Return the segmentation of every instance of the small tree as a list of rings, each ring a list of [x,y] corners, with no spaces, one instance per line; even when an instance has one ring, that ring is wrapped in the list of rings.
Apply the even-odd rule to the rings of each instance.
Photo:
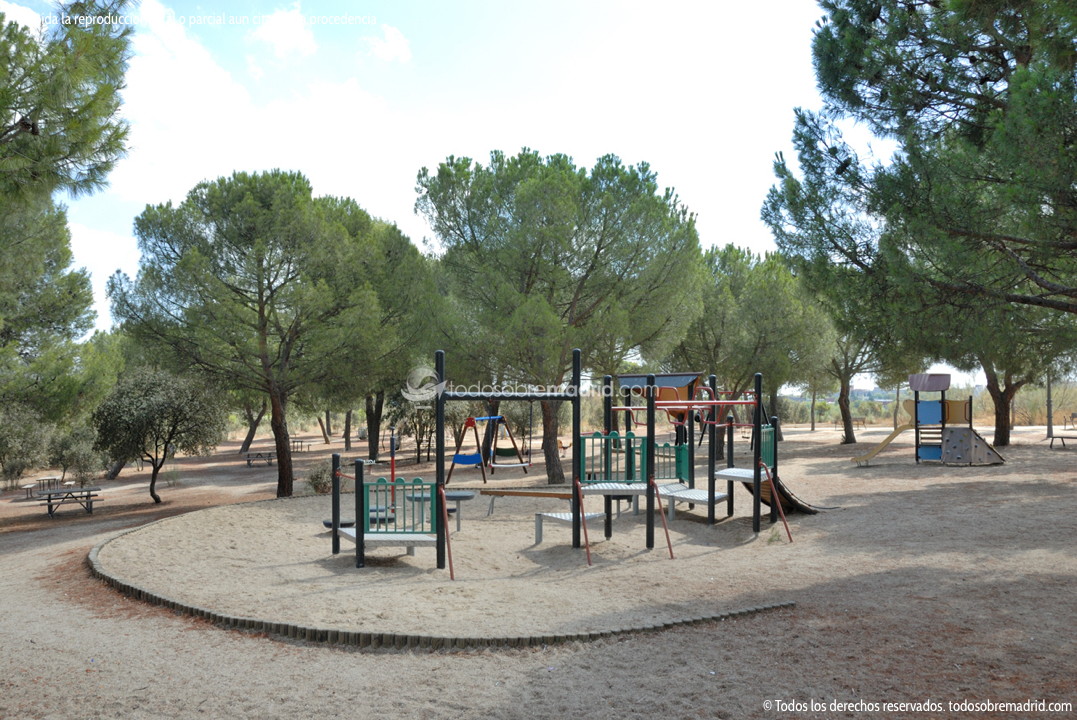
[[[159,472],[166,460],[177,452],[204,454],[213,449],[224,435],[226,415],[218,393],[214,393],[196,381],[154,369],[139,369],[119,381],[113,391],[93,413],[93,423],[99,436],[94,448],[108,452],[115,460],[142,458],[151,465],[150,494],[156,504],[162,502],[155,489]]]
[[[81,423],[73,427],[56,433],[49,439],[48,458],[50,465],[60,468],[62,478],[66,478],[68,471],[72,472],[82,487],[97,472],[104,470],[101,454],[94,451],[94,430],[87,425]]]

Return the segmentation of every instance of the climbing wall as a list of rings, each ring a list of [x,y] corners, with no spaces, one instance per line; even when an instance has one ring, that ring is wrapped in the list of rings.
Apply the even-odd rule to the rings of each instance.
[[[985,465],[1001,464],[1005,462],[1001,455],[974,430],[967,427],[945,427],[942,436],[942,463],[952,464]]]

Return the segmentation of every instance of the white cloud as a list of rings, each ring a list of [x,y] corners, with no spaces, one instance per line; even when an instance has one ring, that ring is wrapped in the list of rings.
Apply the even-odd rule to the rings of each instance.
[[[0,0],[0,11],[4,16],[6,22],[16,22],[25,26],[35,32],[41,28],[42,18],[36,11],[27,7]]]
[[[96,325],[97,329],[106,330],[111,327],[111,318],[105,292],[107,282],[114,272],[119,270],[133,278],[137,275],[140,256],[136,240],[131,236],[91,228],[81,224],[72,222],[69,226],[71,237],[71,248],[77,264],[84,267],[89,271],[95,300],[95,309],[98,314]]]
[[[298,2],[290,9],[277,11],[261,19],[261,25],[252,32],[252,37],[268,44],[272,47],[277,58],[282,59],[295,56],[310,56],[318,50],[312,30],[307,25]]]
[[[412,56],[409,41],[399,29],[383,22],[380,26],[382,31],[382,38],[365,38],[365,54],[386,62],[398,61],[404,63],[410,62]]]

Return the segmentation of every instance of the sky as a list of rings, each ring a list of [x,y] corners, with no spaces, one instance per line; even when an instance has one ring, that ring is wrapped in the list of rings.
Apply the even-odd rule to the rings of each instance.
[[[121,20],[135,28],[121,114],[130,125],[129,150],[109,177],[109,187],[89,197],[66,199],[76,265],[90,272],[101,330],[112,325],[103,287],[114,271],[137,275],[139,253],[131,226],[148,204],[179,203],[196,184],[240,171],[297,170],[308,177],[316,195],[349,196],[374,216],[397,224],[420,247],[434,238],[426,221],[414,212],[416,175],[455,155],[485,163],[492,150],[567,154],[582,168],[611,152],[627,164],[647,163],[695,216],[703,246],[735,244],[759,253],[775,249],[759,210],[774,179],[772,165],[776,151],[791,157],[794,107],[820,107],[811,58],[812,31],[822,12],[813,0],[771,0],[765,3],[586,1],[501,2],[470,0],[367,2],[304,0],[288,2],[140,0]],[[36,0],[0,1],[0,13],[34,27],[61,20],[53,4]]]

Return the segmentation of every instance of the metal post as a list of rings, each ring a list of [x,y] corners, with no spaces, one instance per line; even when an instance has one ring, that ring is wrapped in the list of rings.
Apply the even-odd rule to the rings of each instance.
[[[710,423],[708,427],[708,459],[707,463],[708,489],[708,524],[716,523],[715,510],[716,470],[717,418],[718,405],[710,406],[708,413]],[[717,400],[717,377],[713,374],[708,377],[711,390],[711,401]]]
[[[582,436],[581,388],[582,380],[582,351],[578,348],[574,348],[572,356],[572,379],[571,392],[573,436],[572,449],[572,479],[573,489],[572,493],[573,531],[572,545],[575,549],[581,547],[581,510],[579,503],[577,489],[581,480]]]
[[[613,402],[612,394],[613,390],[613,379],[611,375],[605,375],[603,379],[603,413],[604,433],[608,435],[612,431],[613,410],[612,412]]]
[[[655,493],[654,488],[656,444],[655,433],[655,409],[656,391],[654,374],[648,374],[647,379],[646,395],[647,405],[647,432],[646,449],[647,455],[645,476],[647,484],[646,495],[646,547],[651,550],[654,546],[654,527]]]
[[[331,523],[332,529],[332,554],[339,554],[340,550],[340,540],[339,536],[340,518],[340,498],[341,486],[339,468],[340,470],[340,454],[334,453],[331,457],[332,489]]]
[[[755,403],[753,407],[753,486],[754,495],[753,504],[753,533],[760,533],[761,515],[761,469],[760,465],[761,455],[762,393],[762,373],[755,373]]]
[[[444,391],[437,393],[435,400],[436,427],[435,432],[435,473],[436,485],[433,505],[436,521],[436,564],[438,569],[444,569],[446,565],[446,537],[447,529],[441,521],[440,492],[445,483],[445,400]],[[439,349],[435,354],[435,382],[439,385],[445,382],[445,352]]]
[[[358,458],[355,462],[355,512],[356,512],[354,529],[356,534],[356,567],[361,568],[365,566],[365,534],[369,521],[368,510],[366,506],[366,495],[364,477],[364,464]]]
[[[726,417],[726,467],[733,467],[733,413],[730,412]],[[730,517],[733,512],[733,480],[726,480],[726,510]]]

